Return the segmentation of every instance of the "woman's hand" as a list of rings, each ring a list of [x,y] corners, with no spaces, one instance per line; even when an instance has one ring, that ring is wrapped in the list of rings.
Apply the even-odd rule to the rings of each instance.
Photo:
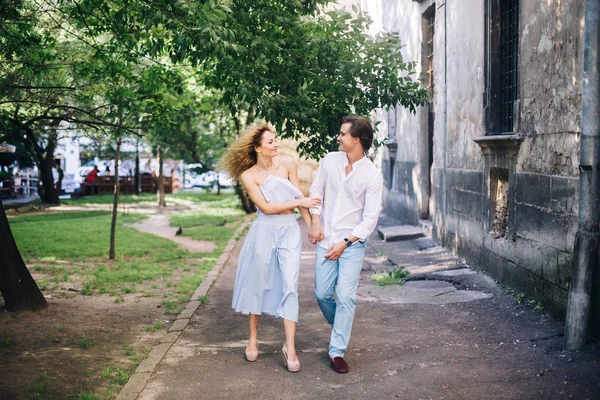
[[[300,203],[301,207],[308,208],[312,208],[317,207],[321,205],[321,199],[312,197],[301,197],[300,199]]]

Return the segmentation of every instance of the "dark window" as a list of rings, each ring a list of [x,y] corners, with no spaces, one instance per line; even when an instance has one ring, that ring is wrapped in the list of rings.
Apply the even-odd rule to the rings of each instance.
[[[519,82],[518,67],[519,29],[519,0],[488,0],[488,20],[489,24],[488,35],[488,70],[487,83],[488,93],[487,100],[488,134],[509,134],[517,131],[518,115]]]
[[[432,6],[432,10],[425,15],[424,22],[425,23],[424,30],[424,50],[426,74],[426,78],[427,80],[426,85],[429,92],[429,101],[432,102],[433,100],[434,78],[433,73],[434,47],[433,42],[434,38],[435,18],[435,10]]]

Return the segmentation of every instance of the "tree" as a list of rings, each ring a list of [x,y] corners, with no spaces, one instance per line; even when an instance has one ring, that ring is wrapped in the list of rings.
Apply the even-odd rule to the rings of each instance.
[[[0,253],[0,292],[4,299],[6,310],[10,311],[35,310],[46,307],[47,303],[43,295],[28,270],[21,256],[11,231],[2,201],[0,199],[0,247],[2,250]],[[0,145],[0,153],[13,152],[15,149],[10,149],[5,145]]]
[[[400,105],[414,111],[417,106],[424,104],[426,93],[417,80],[414,64],[405,62],[402,57],[400,40],[390,34],[374,38],[368,35],[369,18],[360,11],[354,20],[348,12],[332,11],[325,14],[303,15],[297,11],[302,2],[294,1],[277,3],[267,0],[253,2],[253,7],[234,7],[225,24],[226,28],[238,33],[236,47],[225,48],[224,53],[210,59],[211,71],[206,84],[222,91],[224,100],[234,112],[242,106],[256,115],[273,123],[284,137],[300,140],[299,150],[302,155],[317,158],[336,147],[335,141],[341,117],[348,114],[368,115],[376,108]]]

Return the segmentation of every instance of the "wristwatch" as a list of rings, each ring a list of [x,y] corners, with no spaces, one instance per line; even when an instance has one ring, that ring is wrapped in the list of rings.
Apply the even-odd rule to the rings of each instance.
[[[348,248],[349,247],[353,244],[348,238],[347,238],[342,239],[344,240]]]

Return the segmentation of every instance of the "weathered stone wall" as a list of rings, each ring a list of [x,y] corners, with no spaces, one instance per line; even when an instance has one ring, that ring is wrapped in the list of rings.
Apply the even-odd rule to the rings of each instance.
[[[501,282],[531,299],[541,302],[547,311],[559,318],[564,318],[578,212],[578,163],[581,101],[581,81],[583,26],[583,2],[566,2],[558,0],[521,2],[519,36],[519,134],[523,140],[513,153],[484,155],[484,151],[473,139],[486,136],[484,101],[486,71],[485,18],[485,1],[477,0],[447,1],[437,5],[434,44],[434,156],[431,174],[433,191],[430,208],[435,234],[440,241],[462,257],[472,266],[485,270]],[[384,208],[389,214],[407,223],[416,223],[418,217],[419,177],[423,169],[417,158],[420,132],[418,117],[398,109],[395,131],[398,147],[392,172],[389,151],[384,152],[382,165],[384,178],[394,176],[393,186],[386,192]],[[396,31],[407,46],[403,49],[406,59],[421,62],[422,15],[432,1],[392,0],[372,0],[367,8],[374,9],[375,28]],[[508,231],[506,237],[494,239],[490,214],[490,169],[503,168],[509,173],[508,184],[509,190]],[[594,321],[600,321],[600,294],[594,298]],[[600,287],[600,277],[598,272],[595,287]],[[600,334],[600,325],[594,331]]]

